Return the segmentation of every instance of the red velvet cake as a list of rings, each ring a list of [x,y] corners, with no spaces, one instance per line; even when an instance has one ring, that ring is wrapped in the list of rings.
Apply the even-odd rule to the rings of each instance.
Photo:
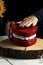
[[[12,27],[12,34],[11,41],[15,44],[21,46],[30,46],[36,43],[37,39],[36,35],[37,31],[37,26],[23,27],[25,28],[23,28],[16,24],[15,23]]]

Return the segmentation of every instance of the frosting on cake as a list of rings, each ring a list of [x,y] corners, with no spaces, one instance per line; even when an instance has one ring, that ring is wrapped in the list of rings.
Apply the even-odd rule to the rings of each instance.
[[[28,37],[21,36],[14,33],[13,32],[13,37],[18,39],[25,40],[30,40],[36,37],[36,34],[33,35]]]

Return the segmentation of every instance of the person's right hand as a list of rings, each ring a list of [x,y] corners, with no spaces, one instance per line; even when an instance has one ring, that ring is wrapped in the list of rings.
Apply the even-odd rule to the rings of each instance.
[[[11,26],[16,23],[12,21],[11,23],[11,21],[7,21],[5,31],[6,31],[6,35],[7,35],[9,40],[10,36],[11,32],[12,34]]]

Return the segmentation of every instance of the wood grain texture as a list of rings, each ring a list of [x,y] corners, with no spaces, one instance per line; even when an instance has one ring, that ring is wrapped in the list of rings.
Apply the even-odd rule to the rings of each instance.
[[[38,37],[36,44],[32,45],[33,46],[26,47],[26,51],[33,50],[43,50],[43,39],[39,39]]]
[[[43,39],[39,39],[38,37],[36,44],[33,45],[28,47],[22,47],[14,45],[13,43],[8,40],[3,40],[5,41],[0,42],[0,55],[3,56],[12,58],[21,59],[36,59],[40,58],[43,54]]]

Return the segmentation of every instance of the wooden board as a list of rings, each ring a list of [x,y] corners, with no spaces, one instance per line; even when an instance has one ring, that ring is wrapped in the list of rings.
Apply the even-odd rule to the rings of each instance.
[[[23,47],[17,46],[13,44],[13,43],[8,40],[8,39],[1,42],[0,43],[0,47],[5,48],[9,48],[15,50],[25,50],[26,48],[26,51],[33,50],[43,50],[43,39],[41,39],[37,38],[37,40],[36,44],[32,45],[33,46]]]
[[[43,50],[43,39],[39,39],[38,37],[36,44],[33,45],[29,47],[26,47],[27,52],[29,50]]]
[[[22,47],[14,45],[14,44],[7,39],[1,42],[0,43],[0,55],[3,56],[12,58],[21,59],[37,59],[41,57],[42,57],[43,53],[43,39],[41,39],[37,38],[37,40],[36,44],[33,45],[28,47]]]

